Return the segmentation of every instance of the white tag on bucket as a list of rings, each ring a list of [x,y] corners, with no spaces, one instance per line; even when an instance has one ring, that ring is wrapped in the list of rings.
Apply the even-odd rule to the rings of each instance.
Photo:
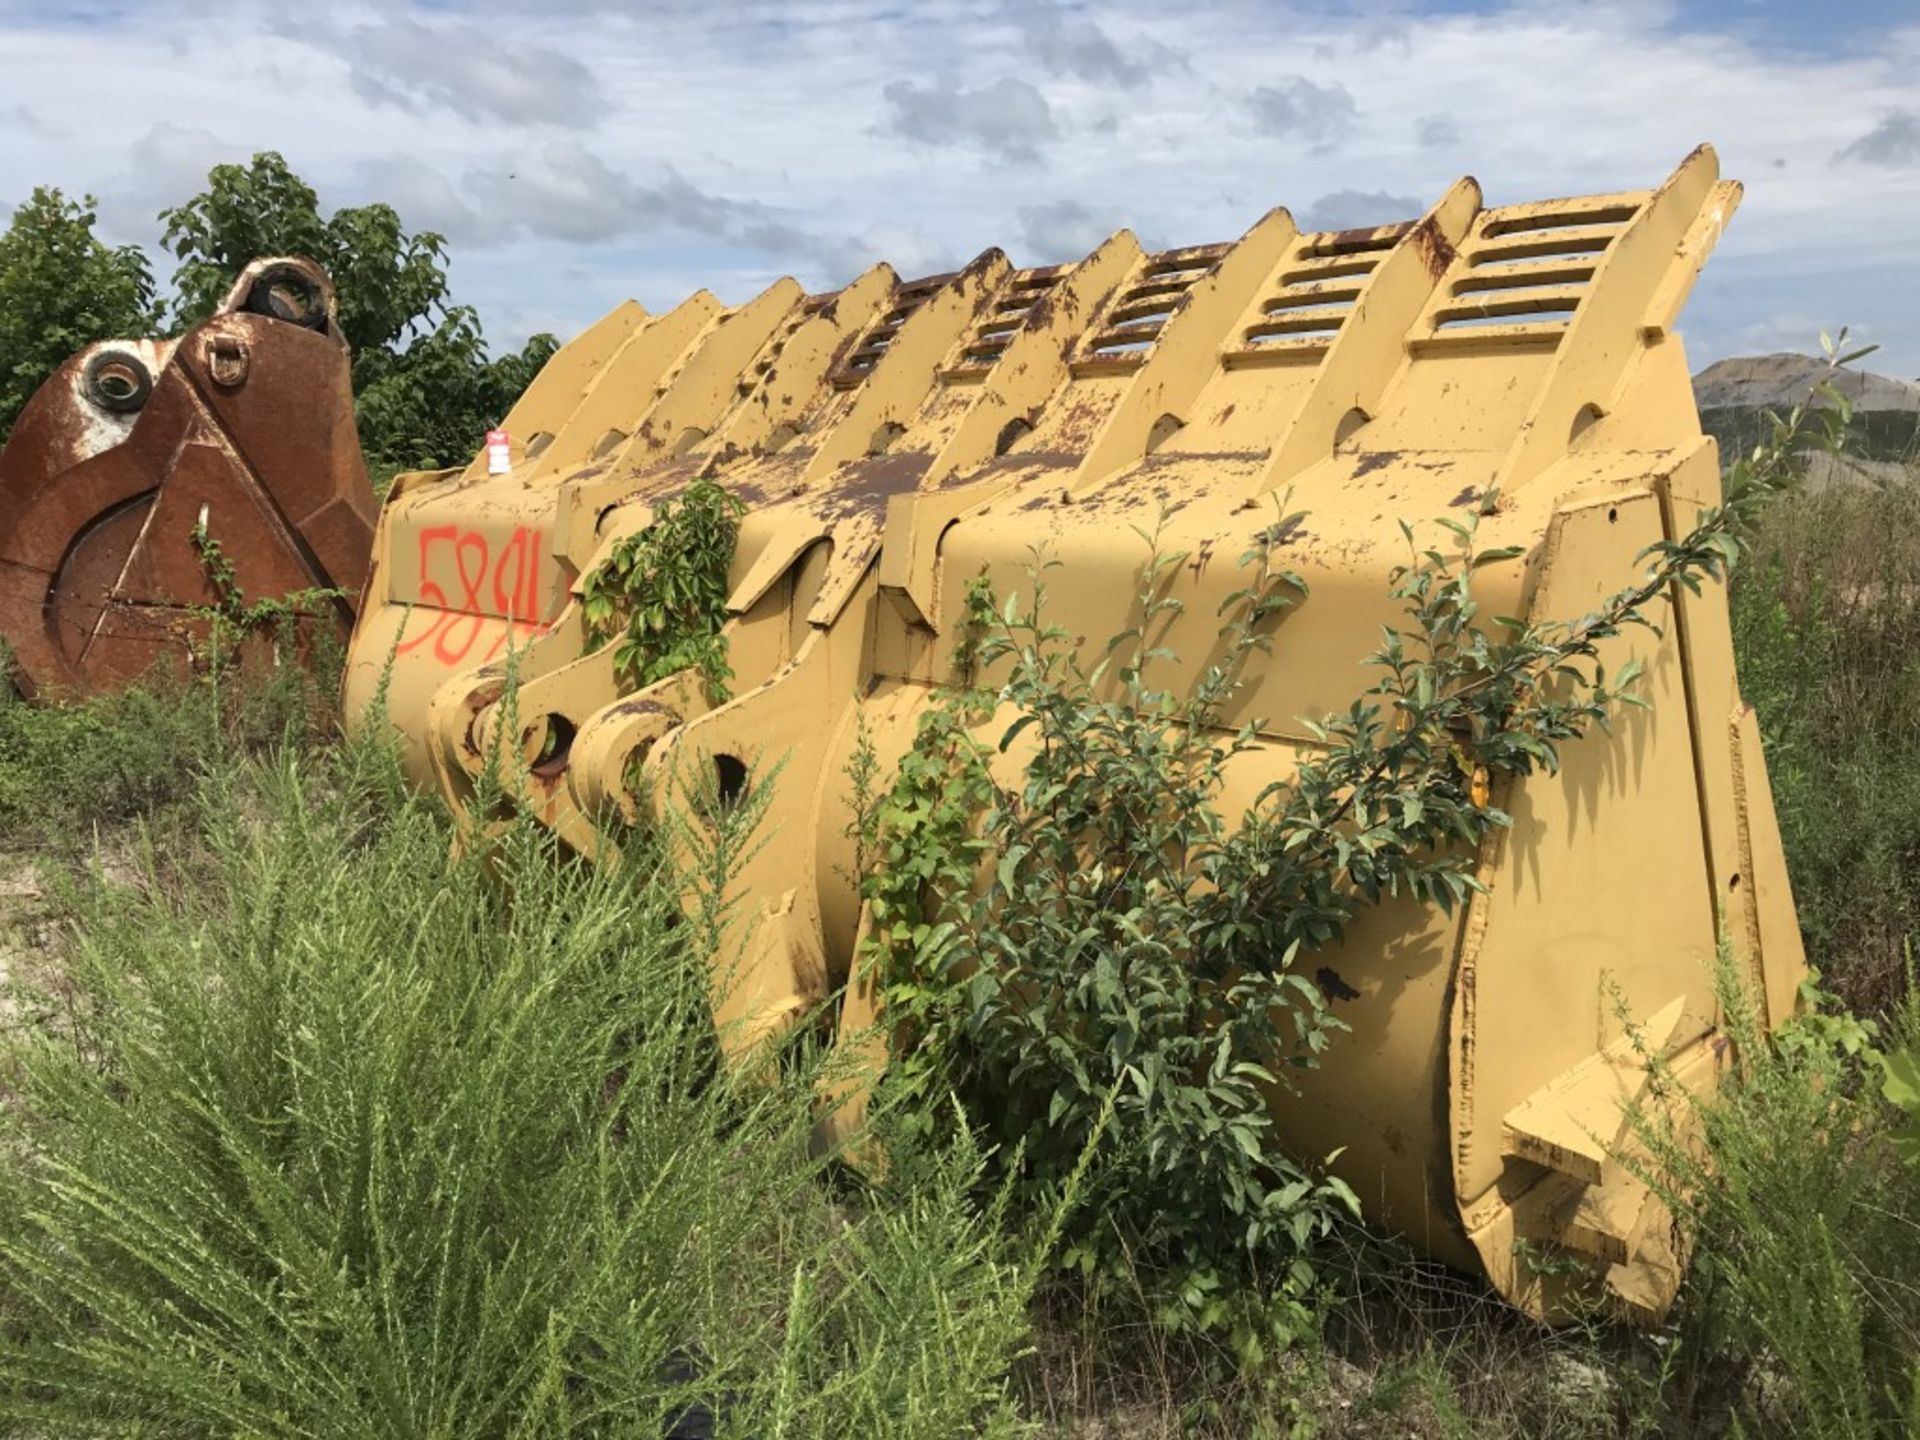
[[[486,432],[486,444],[488,460],[487,474],[505,474],[511,470],[510,447],[509,433],[503,429],[493,429]]]

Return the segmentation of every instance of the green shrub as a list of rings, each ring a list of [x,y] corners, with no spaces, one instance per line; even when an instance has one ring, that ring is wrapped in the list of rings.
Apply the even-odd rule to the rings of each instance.
[[[1116,639],[1109,653],[1120,693],[1107,701],[1045,616],[1039,574],[1030,613],[1010,601],[982,646],[982,662],[1010,661],[1003,693],[1019,714],[998,742],[1004,751],[1030,726],[1038,743],[1022,780],[1011,790],[994,784],[968,733],[992,712],[974,695],[933,710],[870,837],[881,862],[867,895],[895,963],[888,1003],[924,1029],[926,1073],[957,1085],[975,1122],[1001,1142],[1023,1210],[1043,1212],[1102,1124],[1110,1137],[1063,1261],[1083,1269],[1114,1268],[1130,1254],[1169,1274],[1159,1301],[1170,1325],[1233,1326],[1249,1343],[1276,1324],[1284,1341],[1302,1328],[1314,1278],[1304,1256],[1354,1198],[1342,1183],[1316,1177],[1272,1146],[1268,1090],[1290,1064],[1309,1063],[1334,1024],[1316,987],[1287,963],[1243,967],[1237,934],[1201,895],[1225,849],[1225,825],[1215,807],[1224,766],[1252,737],[1217,742],[1207,727],[1237,683],[1233,662],[1210,674],[1193,697],[1182,700],[1149,684],[1146,633],[1177,607],[1159,592],[1179,555],[1160,556],[1147,568],[1142,628]],[[1246,1264],[1265,1271],[1282,1305],[1269,1324],[1255,1321],[1235,1278]],[[1245,649],[1291,577],[1264,577],[1249,594]],[[932,883],[949,899],[929,927],[918,897]],[[998,856],[992,884],[974,894],[971,871],[986,856]],[[1292,1034],[1276,1033],[1273,1013],[1292,1016]]]
[[[1723,955],[1719,988],[1739,1066],[1713,1102],[1697,1111],[1705,1146],[1697,1151],[1666,1126],[1639,1123],[1657,1161],[1652,1176],[1663,1199],[1682,1217],[1695,1246],[1681,1327],[1691,1368],[1733,1364],[1732,1409],[1756,1436],[1777,1434],[1849,1440],[1910,1436],[1920,1408],[1920,1182],[1898,1152],[1890,1110],[1880,1095],[1872,1025],[1842,1011],[1809,984],[1803,1011],[1769,1039],[1731,962]]]
[[[36,187],[30,197],[16,207],[0,239],[0,444],[5,441],[19,412],[47,378],[77,350],[102,339],[135,338],[146,334],[159,318],[150,261],[138,245],[110,247],[95,236],[96,202],[91,195],[73,201],[56,188]]]
[[[8,1091],[0,1185],[0,1411],[34,1436],[658,1436],[689,1404],[710,1403],[726,1436],[926,1436],[1018,1433],[1005,1375],[1021,1340],[1032,1265],[972,1201],[983,1160],[967,1143],[918,1157],[875,1195],[835,1198],[806,1154],[815,1074],[800,1055],[785,1078],[751,1085],[721,1069],[706,1003],[706,954],[679,919],[676,887],[647,872],[565,864],[532,825],[507,826],[482,852],[449,857],[449,829],[434,807],[408,795],[387,752],[353,747],[208,767],[189,842],[148,849],[130,889],[95,880],[78,903],[71,949],[12,998],[29,1022],[0,1039]]]
[[[559,347],[553,335],[535,335],[519,350],[490,356],[477,314],[469,306],[447,306],[403,348],[357,351],[354,368],[357,424],[364,453],[374,474],[390,477],[398,471],[464,465],[481,447],[487,430],[502,423],[512,406]],[[351,277],[340,277],[344,293]]]

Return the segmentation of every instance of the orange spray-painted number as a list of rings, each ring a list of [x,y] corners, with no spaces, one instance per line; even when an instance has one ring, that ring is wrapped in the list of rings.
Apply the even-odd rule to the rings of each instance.
[[[419,600],[439,612],[423,631],[397,647],[397,653],[406,654],[432,641],[432,655],[444,664],[453,665],[465,660],[493,617],[483,610],[483,596],[492,601],[493,614],[504,618],[500,635],[485,658],[492,658],[515,632],[540,630],[539,581],[543,535],[537,530],[517,526],[496,556],[486,535],[450,524],[423,528],[419,533]],[[459,595],[451,600],[444,586],[430,577],[430,565],[438,547],[449,547]]]

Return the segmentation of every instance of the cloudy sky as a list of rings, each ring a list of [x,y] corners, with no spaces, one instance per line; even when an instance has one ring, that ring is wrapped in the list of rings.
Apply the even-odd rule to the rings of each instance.
[[[878,257],[909,273],[943,269],[997,243],[1023,264],[1072,258],[1124,224],[1154,247],[1232,238],[1275,203],[1309,227],[1383,222],[1416,215],[1459,174],[1474,174],[1492,204],[1656,184],[1697,141],[1711,140],[1748,193],[1685,317],[1695,362],[1760,349],[1811,348],[1820,329],[1844,325],[1885,348],[1869,367],[1907,378],[1920,374],[1920,0],[1322,0],[1309,4],[1222,0],[438,0],[253,5],[246,0],[0,0],[0,204],[9,208],[40,182],[98,195],[110,237],[153,244],[155,210],[193,194],[210,163],[278,148],[330,205],[385,199],[412,225],[448,235],[458,296],[477,305],[496,340],[575,330],[629,295],[659,309],[703,285],[736,302],[785,272],[827,289]]]

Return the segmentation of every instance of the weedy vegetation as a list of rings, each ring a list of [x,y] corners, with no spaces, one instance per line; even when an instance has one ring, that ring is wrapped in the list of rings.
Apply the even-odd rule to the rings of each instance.
[[[1475,605],[1476,527],[1414,528],[1394,589],[1406,619],[1373,658],[1377,684],[1325,725],[1326,751],[1242,816],[1222,814],[1223,768],[1251,736],[1212,727],[1301,587],[1265,545],[1250,553],[1218,665],[1184,688],[1158,647],[1171,557],[1144,541],[1138,627],[1085,656],[1048,622],[1043,558],[1022,596],[977,590],[962,671],[884,790],[869,756],[856,825],[877,966],[911,1045],[872,1117],[891,1163],[857,1175],[810,1147],[825,1059],[807,1034],[749,1078],[724,1067],[707,1013],[707,967],[729,924],[715,883],[753,835],[765,786],[736,806],[692,795],[686,832],[707,844],[688,871],[629,834],[619,864],[580,865],[531,823],[505,819],[468,847],[379,742],[342,740],[304,666],[235,665],[67,708],[0,699],[1,880],[0,1432],[28,1436],[1376,1436],[1906,1435],[1920,1419],[1920,1048],[1901,787],[1916,786],[1908,535],[1866,518],[1907,498],[1793,490],[1794,457],[1846,432],[1833,403],[1788,416],[1729,473],[1729,499],[1595,615],[1549,628],[1489,625]],[[1632,699],[1632,676],[1602,670],[1597,646],[1659,614],[1671,585],[1720,583],[1732,565],[1743,678],[1760,711],[1800,903],[1821,975],[1801,1018],[1769,1041],[1727,981],[1740,1073],[1699,1122],[1706,1156],[1647,1125],[1648,1172],[1697,1242],[1682,1305],[1659,1332],[1529,1326],[1468,1282],[1362,1232],[1320,1158],[1276,1152],[1263,1096],[1340,1036],[1308,963],[1363,908],[1398,895],[1449,907],[1468,896],[1475,839],[1500,824],[1500,777],[1529,771]],[[589,586],[590,621],[642,682],[664,655],[726,683],[716,623],[737,512],[696,483]]]
[[[7,1077],[8,1162],[0,1176],[0,1413],[30,1435],[650,1435],[783,1435],[1021,1433],[1007,1375],[1025,1334],[1034,1250],[981,1195],[982,1155],[968,1143],[910,1151],[882,1187],[851,1205],[808,1153],[815,1071],[799,1061],[773,1086],[741,1081],[721,1066],[706,1009],[706,955],[679,920],[679,893],[649,859],[599,868],[565,863],[533,825],[504,826],[482,853],[450,857],[446,819],[405,787],[385,749],[284,745],[203,768],[171,844],[136,826],[115,881],[97,873],[73,879],[56,953],[16,958],[0,1070]]]
[[[1897,485],[1864,484],[1784,495],[1758,518],[1750,563],[1736,576],[1731,595],[1743,690],[1758,711],[1803,929],[1833,988],[1855,1007],[1871,1014],[1889,1004],[1903,987],[1905,946],[1920,930],[1920,490],[1910,481]]]

